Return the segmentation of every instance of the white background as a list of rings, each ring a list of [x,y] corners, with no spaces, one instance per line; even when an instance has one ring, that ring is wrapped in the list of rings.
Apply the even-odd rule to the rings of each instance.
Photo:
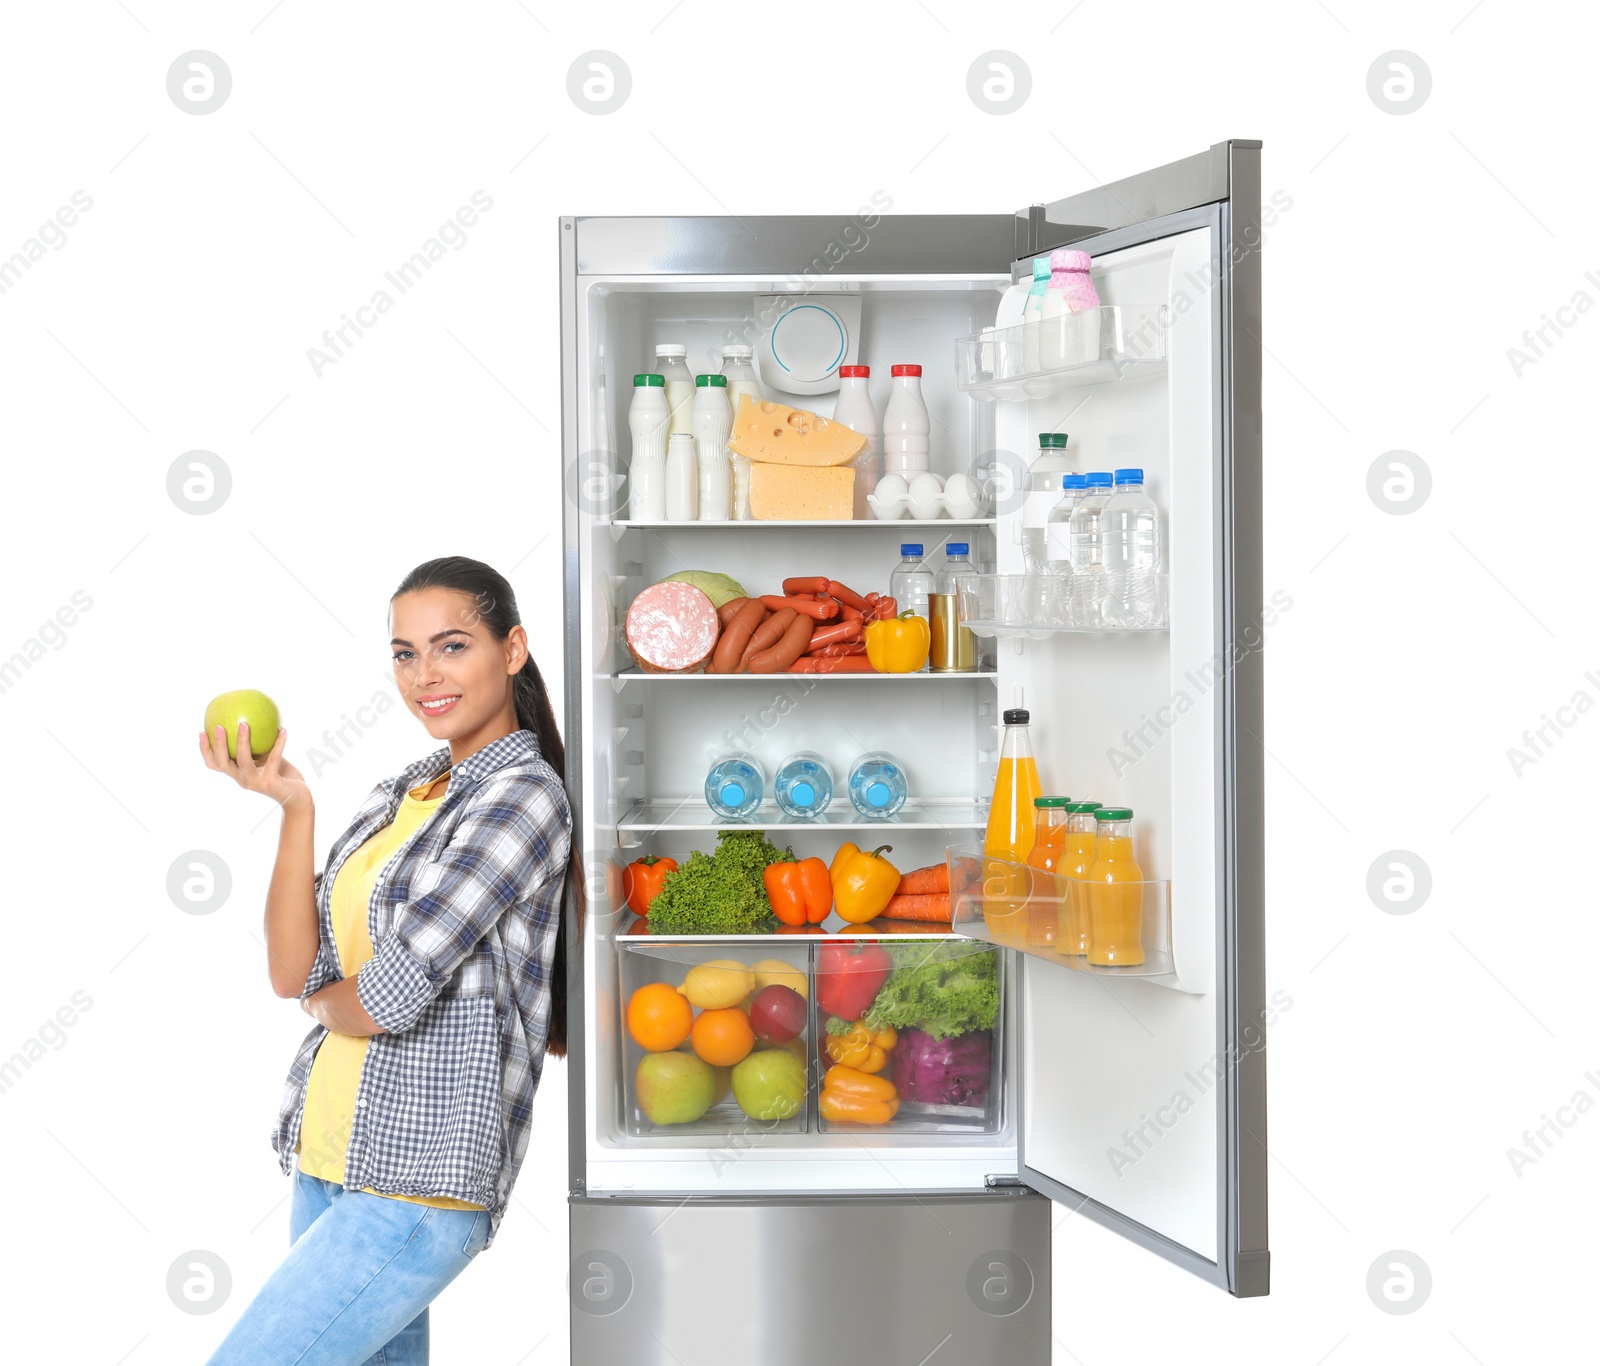
[[[434,746],[402,709],[357,711],[394,690],[383,634],[388,595],[416,562],[458,552],[509,575],[548,676],[559,684],[558,214],[852,213],[882,190],[898,212],[1010,211],[1180,158],[1230,136],[1263,139],[1263,193],[1293,200],[1266,236],[1265,279],[1266,587],[1294,598],[1268,642],[1269,988],[1291,996],[1270,1039],[1272,1296],[1240,1303],[1062,1210],[1055,1238],[1055,1352],[1060,1362],[1518,1362],[1587,1342],[1599,1115],[1572,1110],[1552,1150],[1516,1170],[1507,1153],[1579,1091],[1600,1100],[1593,992],[1592,767],[1600,721],[1590,711],[1519,775],[1507,750],[1579,691],[1600,700],[1587,565],[1596,494],[1591,386],[1600,319],[1588,313],[1519,377],[1506,351],[1581,290],[1600,300],[1590,154],[1595,28],[1575,7],[1365,3],[964,6],[945,0],[806,9],[747,5],[363,5],[91,3],[8,7],[0,53],[0,259],[19,249],[79,190],[93,205],[0,298],[10,581],[0,605],[0,659],[23,653],[76,594],[80,605],[0,694],[8,754],[7,989],[0,1011],[0,1059],[21,1048],[79,991],[92,1002],[0,1099],[13,1349],[81,1362],[201,1362],[287,1249],[288,1191],[267,1138],[305,1015],[270,992],[259,934],[278,814],[203,768],[194,740],[207,698],[237,686],[271,692],[318,797],[318,860],[372,784]],[[495,1247],[442,1295],[433,1312],[435,1362],[539,1363],[566,1359],[565,1067],[549,1065],[532,1148]],[[494,199],[466,240],[320,376],[306,353],[479,189]],[[168,867],[195,848],[226,860],[234,893],[213,915],[182,914],[165,893]],[[221,1256],[234,1288],[215,1314],[184,1315],[167,1296],[167,1268],[192,1248]],[[1033,92],[1017,112],[997,117],[968,99],[967,68],[991,48],[1023,55]],[[591,48],[621,55],[634,83],[620,110],[596,117],[568,98],[567,68]],[[214,114],[183,113],[166,93],[167,68],[191,48],[221,55],[234,85]],[[1368,1267],[1393,1248],[1428,1264],[1432,1296],[1412,1315],[1382,1314],[1366,1292]],[[1409,516],[1387,513],[1367,493],[1368,467],[1395,448],[1416,453],[1432,472],[1431,496]],[[1399,848],[1428,865],[1432,895],[1410,915],[1383,914],[1365,890],[1372,861]],[[196,517],[167,496],[168,467],[193,449],[219,455],[233,478],[225,505]],[[1420,109],[1398,116],[1368,97],[1367,70],[1394,48],[1425,61],[1433,87]],[[315,775],[307,748],[349,716],[365,731]]]

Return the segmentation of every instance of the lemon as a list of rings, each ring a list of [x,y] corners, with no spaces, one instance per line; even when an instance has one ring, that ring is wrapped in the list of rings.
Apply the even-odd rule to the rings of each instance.
[[[678,989],[694,1007],[701,1009],[722,1009],[737,1006],[754,990],[755,981],[753,972],[743,964],[732,960],[714,960],[691,968]]]
[[[807,995],[807,978],[803,971],[782,960],[768,959],[754,963],[753,970],[757,990],[773,984],[788,985],[804,999]]]

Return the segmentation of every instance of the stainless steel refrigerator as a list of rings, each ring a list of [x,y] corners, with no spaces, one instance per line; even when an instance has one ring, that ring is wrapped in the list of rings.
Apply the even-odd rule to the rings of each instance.
[[[1276,1010],[1265,988],[1261,642],[1274,607],[1264,601],[1261,561],[1260,143],[1238,139],[1100,189],[1004,214],[916,216],[881,212],[881,198],[849,216],[561,219],[566,731],[575,851],[584,861],[587,927],[571,945],[570,1198],[572,1360],[583,1363],[1048,1362],[1051,1338],[1051,1201],[1242,1297],[1268,1293],[1265,1032]],[[1132,807],[1139,865],[1159,892],[1144,966],[1102,968],[960,922],[950,936],[997,956],[1001,995],[988,1093],[969,1105],[910,1107],[885,1126],[829,1124],[818,1115],[816,1051],[800,1110],[782,1123],[754,1122],[725,1094],[695,1123],[655,1123],[641,1101],[626,1002],[642,982],[678,982],[695,963],[775,961],[809,985],[807,1044],[823,1026],[814,988],[819,959],[846,930],[738,939],[647,935],[623,905],[626,864],[646,853],[684,860],[723,829],[701,791],[709,763],[727,749],[755,753],[768,772],[793,751],[822,751],[839,777],[863,749],[899,755],[913,795],[887,826],[859,818],[841,790],[821,822],[790,822],[767,803],[754,822],[780,846],[829,859],[842,840],[889,845],[903,870],[979,849],[997,769],[1003,712],[1026,707],[1045,790]],[[771,398],[829,415],[829,381],[782,374],[777,328],[821,364],[866,363],[881,412],[892,363],[921,364],[934,472],[974,474],[988,494],[974,517],[832,521],[630,522],[628,406],[635,374],[654,370],[657,343],[684,343],[691,371],[717,371],[726,344],[754,346]],[[905,542],[934,562],[951,541],[968,542],[978,575],[960,601],[982,652],[972,672],[841,676],[654,674],[636,668],[623,640],[624,613],[642,588],[683,569],[726,573],[754,592],[776,593],[783,577],[820,575],[881,592]],[[1163,614],[1159,630],[1087,630],[1031,611],[1021,541],[1039,432],[1068,431],[1080,470],[1140,466],[1163,520]],[[1022,354],[1030,325],[993,331],[1000,294],[1058,246],[1090,252],[1101,307],[1064,351]]]

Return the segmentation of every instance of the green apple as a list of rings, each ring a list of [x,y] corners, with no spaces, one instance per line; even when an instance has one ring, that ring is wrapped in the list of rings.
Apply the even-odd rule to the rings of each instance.
[[[225,729],[229,757],[237,760],[238,726],[241,721],[248,723],[250,752],[257,759],[267,755],[276,742],[281,727],[278,706],[265,694],[255,689],[241,689],[223,693],[212,699],[205,709],[204,724],[208,740],[214,736],[216,726],[221,723]]]
[[[641,1110],[652,1123],[662,1125],[689,1123],[702,1117],[712,1104],[715,1087],[715,1077],[712,1067],[694,1054],[679,1051],[646,1054],[637,1065],[634,1081],[635,1095]]]
[[[753,1052],[733,1067],[732,1086],[735,1100],[746,1115],[757,1120],[788,1120],[799,1112],[804,1102],[807,1088],[806,1063],[786,1046]]]

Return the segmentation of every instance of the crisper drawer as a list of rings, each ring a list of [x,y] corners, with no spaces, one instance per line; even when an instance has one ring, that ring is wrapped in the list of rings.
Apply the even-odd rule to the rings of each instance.
[[[956,1138],[998,1133],[1003,1124],[1003,975],[997,947],[944,934],[889,933],[741,936],[731,942],[656,943],[646,938],[617,940],[620,979],[620,1130],[638,1139],[704,1136],[716,1144],[774,1134],[790,1142],[828,1144],[827,1135],[945,1135]]]

